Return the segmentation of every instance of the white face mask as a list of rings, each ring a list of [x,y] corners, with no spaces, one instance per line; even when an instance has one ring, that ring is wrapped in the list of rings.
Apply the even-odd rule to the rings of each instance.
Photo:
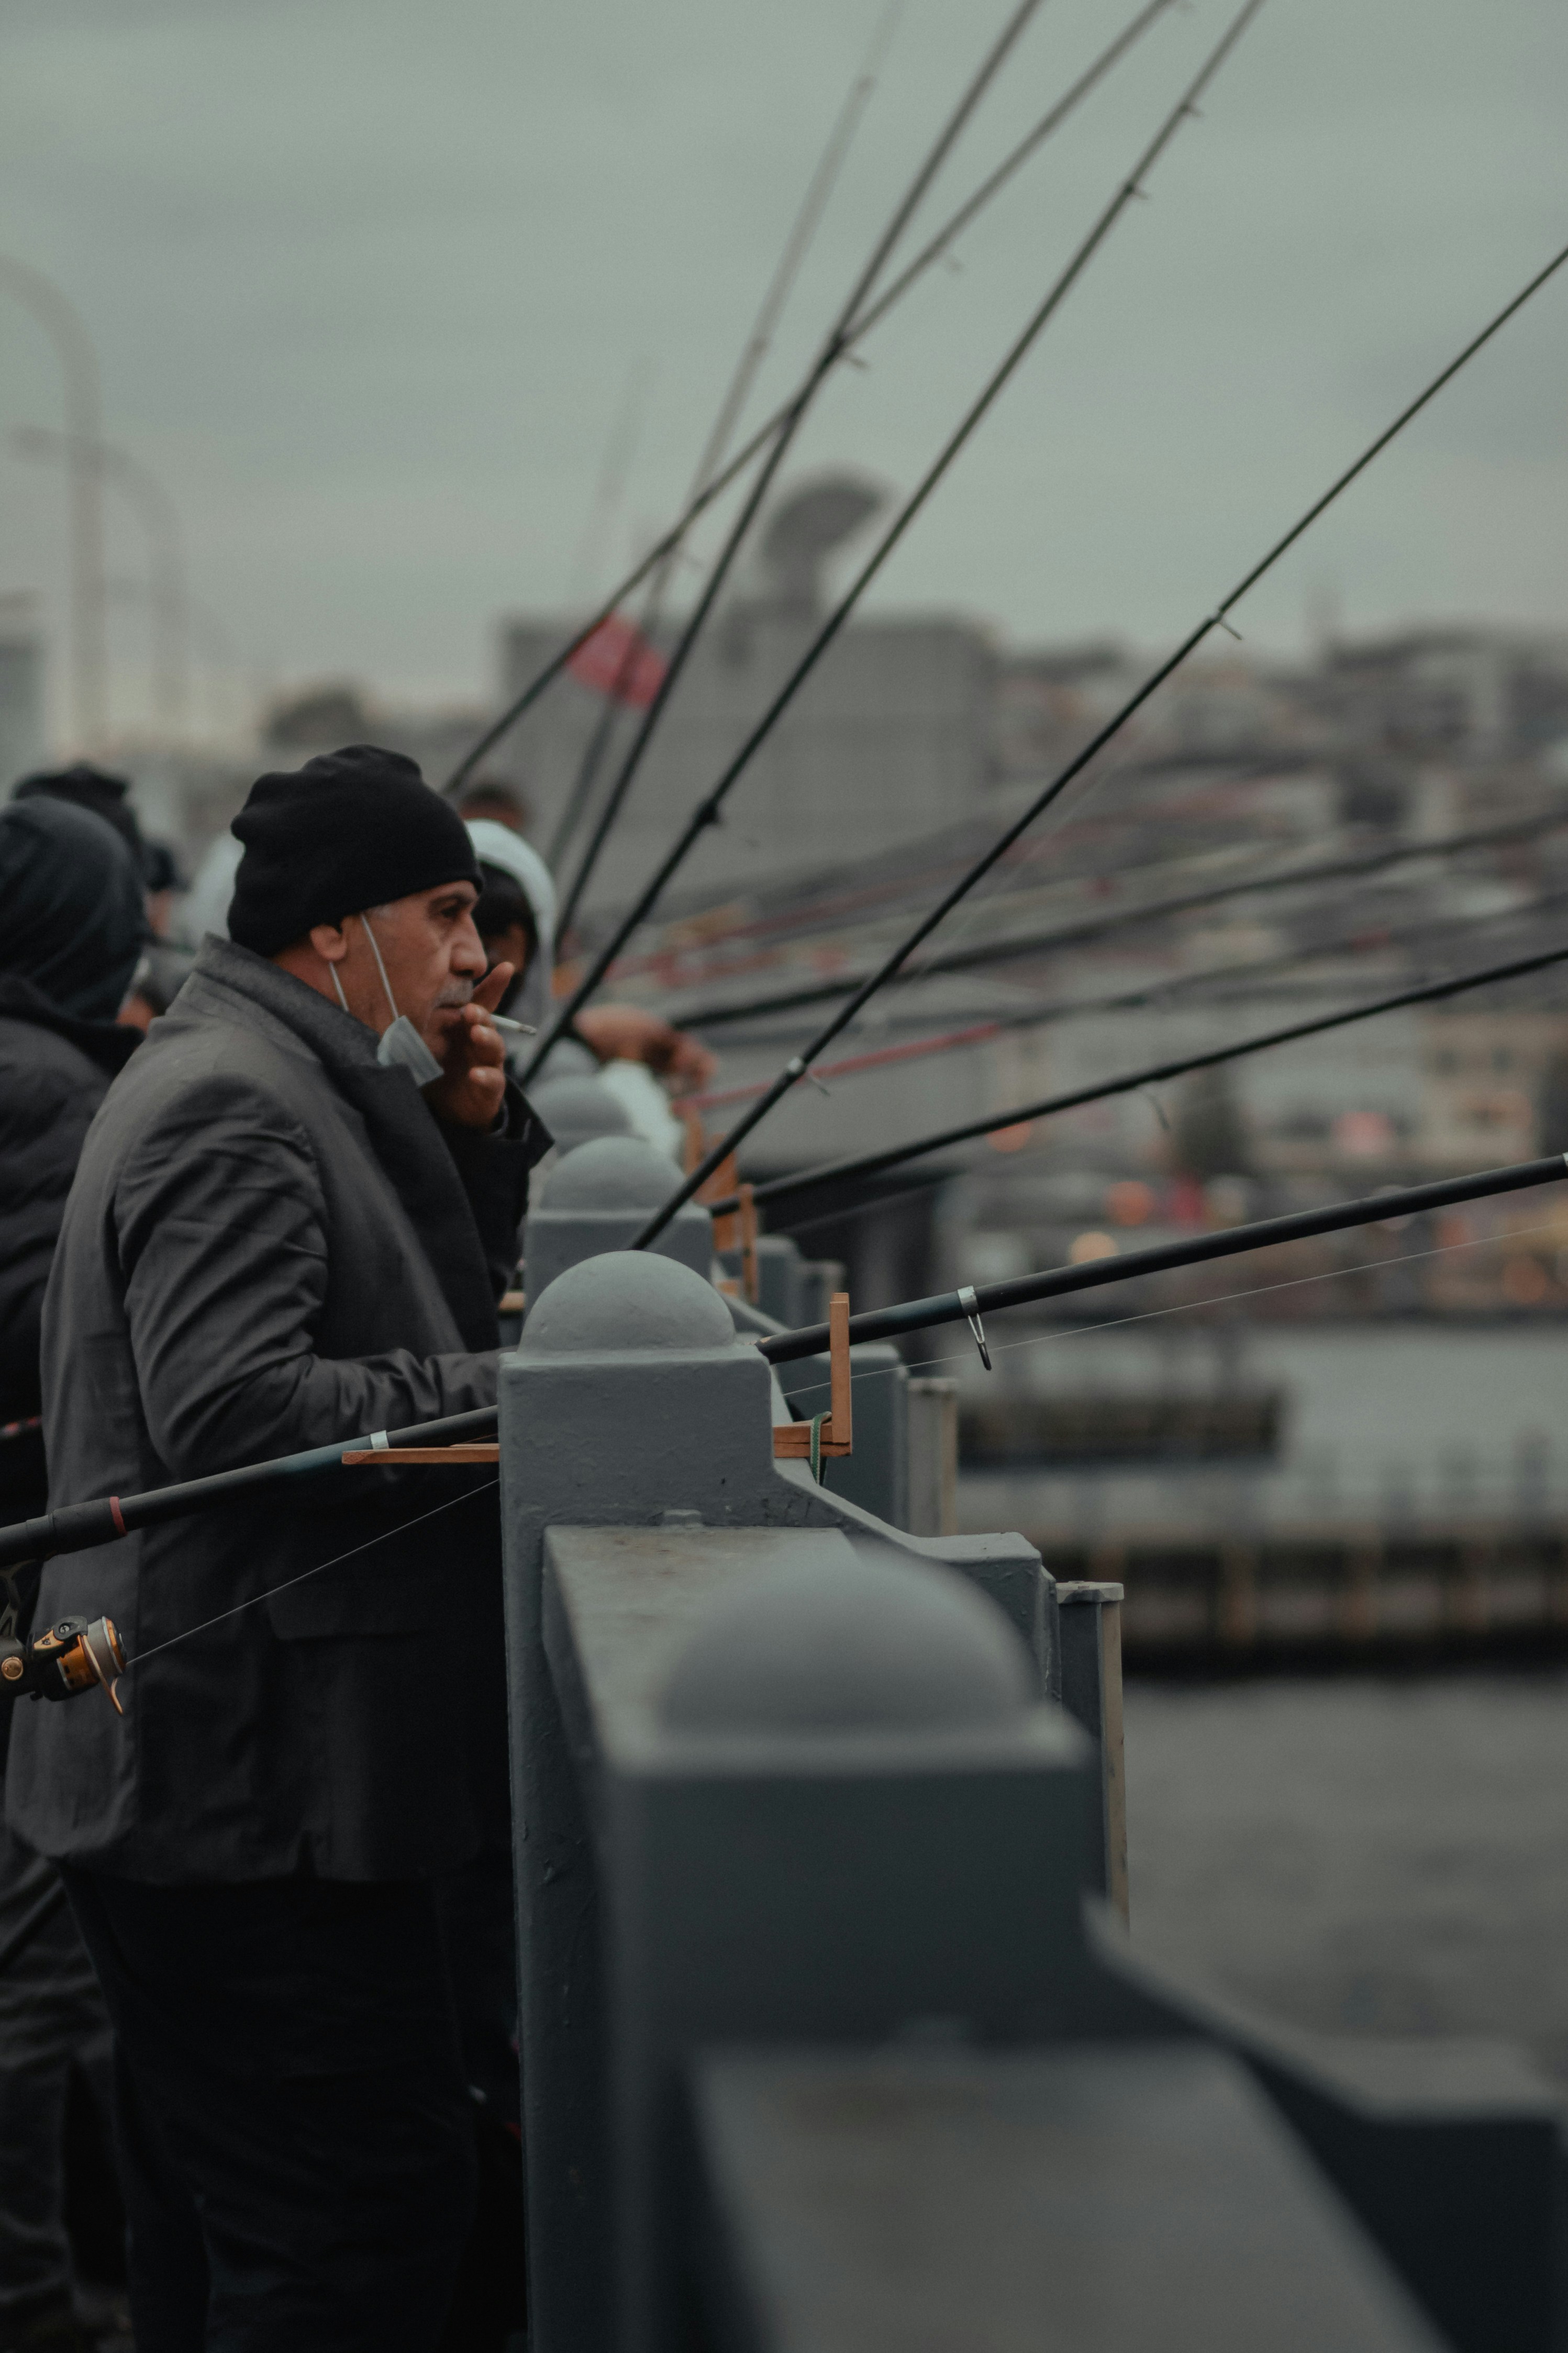
[[[394,1018],[388,1028],[381,1034],[376,1059],[383,1067],[405,1067],[420,1087],[430,1083],[443,1075],[443,1067],[410,1019],[397,1011],[378,944],[367,917],[362,913],[359,917],[371,945],[386,997]],[[331,968],[342,1009],[349,1009],[335,963]]]
[[[443,1075],[443,1066],[406,1016],[398,1016],[383,1034],[378,1044],[377,1061],[384,1067],[402,1066],[410,1071],[417,1085],[426,1085]]]

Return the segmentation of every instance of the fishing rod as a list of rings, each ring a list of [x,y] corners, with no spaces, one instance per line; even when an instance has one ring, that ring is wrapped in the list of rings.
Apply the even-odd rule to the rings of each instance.
[[[632,1248],[647,1248],[676,1213],[773,1109],[808,1073],[810,1065],[960,902],[1162,685],[1217,628],[1234,633],[1226,616],[1396,436],[1568,259],[1566,245],[1461,351],[1327,489],[1163,661],[1013,823],[860,985],[821,1029],[805,1052],[793,1055],[763,1094],[711,1148],[636,1238]]]
[[[610,976],[618,985],[645,976],[671,993],[743,979],[763,969],[784,966],[806,944],[830,939],[853,923],[856,934],[900,916],[905,904],[969,864],[978,841],[989,839],[995,818],[973,812],[968,818],[808,875],[669,911],[637,954],[623,956]],[[1008,913],[1047,898],[1054,903],[1073,889],[1102,889],[1109,880],[1101,867],[1087,863],[1089,839],[1120,831],[1132,838],[1184,821],[1189,810],[1179,803],[1152,814],[1134,809],[1103,815],[1082,826],[1064,816],[1061,832],[1016,847],[1006,861],[1009,881],[992,902]],[[1225,873],[1252,872],[1274,842],[1242,842],[1240,855],[1232,833],[1218,848],[1214,841],[1159,858],[1134,848],[1129,866],[1115,872],[1116,887],[1200,868],[1208,872],[1222,857]],[[1065,864],[1044,883],[1029,872],[1054,845],[1086,862]],[[1281,775],[1281,765],[1257,759],[1246,771],[1226,782],[1233,790]],[[862,976],[851,971],[832,984],[848,990]],[[731,1000],[722,1000],[714,1009],[723,1018]]]
[[[1291,1241],[1399,1219],[1564,1179],[1568,1155],[1554,1154],[1515,1166],[1404,1188],[1390,1188],[1373,1197],[1268,1219],[1100,1260],[943,1293],[848,1317],[851,1343],[909,1334],[956,1322],[968,1323],[989,1366],[983,1318],[987,1314]],[[458,1468],[468,1456],[464,1441],[494,1440],[500,1409],[492,1406],[450,1416],[396,1433],[381,1432],[232,1470],[143,1494],[69,1504],[0,1532],[0,1569],[107,1545],[123,1535],[310,1478],[369,1450],[420,1447],[428,1463],[442,1464],[441,1447],[455,1443]],[[31,1674],[59,1680],[45,1637],[27,1644],[0,1642],[0,1679],[54,1699],[69,1695],[66,1689],[43,1689]],[[827,1324],[756,1337],[758,1351],[773,1366],[824,1353],[830,1347]],[[101,1619],[92,1622],[106,1664],[84,1664],[75,1690],[116,1678],[126,1663],[110,1622]],[[86,1620],[61,1620],[61,1627],[87,1629]],[[14,1675],[6,1662],[23,1662]]]
[[[1412,1216],[1563,1180],[1568,1174],[1568,1155],[1552,1154],[1528,1162],[1466,1176],[1381,1192],[1372,1198],[1287,1214],[1110,1257],[949,1292],[848,1318],[850,1343],[884,1339],[962,1321],[968,1324],[989,1369],[983,1319],[986,1314],[1035,1303],[1099,1286],[1173,1271],[1256,1250]],[[829,1326],[825,1323],[758,1339],[759,1351],[774,1366],[821,1354],[829,1347]]]
[[[1239,997],[1252,1006],[1280,991],[1262,989],[1258,984],[1298,973],[1301,965],[1325,963],[1363,948],[1378,951],[1427,939],[1434,927],[1431,921],[1409,930],[1334,943],[1247,964],[1229,964],[1146,983],[1136,989],[1100,997],[1070,998],[971,1020],[959,1027],[902,1040],[814,1066],[814,1079],[827,1092],[826,1082],[972,1047],[1067,1020],[1134,1009],[1199,1012],[1227,1007]],[[1537,918],[1568,902],[1568,893],[1554,893],[1504,916],[1490,915],[1442,928],[1446,944],[1459,931],[1490,929],[1504,921]],[[684,1098],[685,1107],[697,1112],[752,1100],[768,1082],[761,1081]],[[1299,980],[1289,994],[1299,998],[1309,990],[1339,998],[1348,984],[1342,976],[1326,974]],[[983,1133],[1016,1124],[1023,1114],[994,1114],[984,1124]],[[1425,973],[1406,986],[1426,988],[1429,978]],[[1195,1008],[1187,1000],[1187,991],[1202,987]]]
[[[594,957],[522,1075],[523,1082],[572,1022],[707,828],[718,822],[723,802],[817,663],[836,639],[857,605],[1127,206],[1143,193],[1140,184],[1186,119],[1196,115],[1196,100],[1262,3],[1246,1],[1114,195],[945,443],[719,778],[701,799],[637,900]],[[671,1202],[665,1215],[672,1215],[679,1203]]]
[[[587,514],[573,556],[569,592],[571,603],[577,602],[577,584],[582,583],[582,594],[586,595],[600,567],[600,555],[619,513],[647,423],[650,396],[658,368],[646,353],[638,355],[627,368],[624,388],[609,428]]]
[[[133,1496],[103,1498],[61,1507],[0,1531],[0,1570],[41,1561],[59,1553],[97,1547],[135,1532],[279,1484],[294,1482],[342,1466],[344,1454],[354,1451],[382,1452],[393,1448],[447,1446],[494,1436],[496,1409],[483,1407],[395,1432],[379,1431],[212,1474]]]
[[[679,548],[695,522],[743,472],[789,419],[793,395],[758,427],[752,436],[700,492],[585,624],[568,639],[474,744],[442,787],[448,797],[458,794],[485,758],[562,674],[576,654],[666,557]],[[953,215],[890,285],[847,328],[835,364],[844,364],[855,348],[971,223],[1031,155],[1173,0],[1150,0]]]
[[[652,944],[619,960],[609,977],[618,984],[647,976],[671,992],[744,976],[763,966],[782,962],[805,941],[840,931],[854,917],[858,931],[892,918],[904,902],[968,865],[977,841],[989,839],[995,819],[974,813],[900,843],[780,883],[669,912],[654,930]],[[1005,863],[1018,873],[1018,884],[987,903],[1031,906],[1045,896],[1056,901],[1073,887],[1099,889],[1110,881],[1099,866],[1068,864],[1042,884],[1025,871],[1039,863],[1053,845],[1085,854],[1089,838],[1119,830],[1133,837],[1184,822],[1191,802],[1179,800],[1152,812],[1131,807],[1082,823],[1065,816],[1060,832],[1016,846]],[[1160,858],[1134,852],[1135,861],[1116,871],[1116,886],[1213,867],[1219,852],[1214,841]],[[1292,754],[1266,759],[1255,753],[1245,767],[1225,777],[1226,795],[1312,764]],[[1240,863],[1232,831],[1224,841],[1225,872],[1233,873]],[[1116,772],[1118,779],[1145,780],[1137,764],[1129,762]],[[689,976],[669,976],[676,963],[697,966]],[[1192,791],[1200,807],[1213,797],[1199,784]],[[845,989],[855,986],[860,976],[851,973],[841,979]],[[1242,849],[1256,855],[1259,845],[1244,841]]]
[[[1568,810],[1554,810],[1523,820],[1351,858],[1320,862],[1144,902],[1046,932],[1013,934],[983,944],[950,951],[891,976],[888,986],[897,986],[1082,945],[1129,927],[1251,896],[1279,892],[1311,884],[1357,879],[1424,860],[1442,858],[1530,839],[1568,825]],[[859,987],[865,974],[845,976],[750,999],[679,1010],[671,1016],[682,1029],[709,1029],[829,1001]]]
[[[1368,1003],[1300,1020],[1237,1043],[1152,1064],[1122,1075],[964,1123],[903,1144],[758,1183],[750,1188],[752,1202],[758,1208],[827,1186],[872,1176],[925,1155],[978,1139],[997,1131],[1125,1094],[1410,1007],[1439,1001],[1488,985],[1519,977],[1568,960],[1568,944],[1510,962],[1408,987]],[[739,1195],[704,1204],[715,1217],[731,1213],[742,1207]]]
[[[903,0],[891,0],[874,35],[869,51],[833,125],[700,456],[685,501],[689,507],[719,468],[812,241],[868,100]],[[553,873],[560,871],[571,839],[589,804],[619,715],[620,699],[635,670],[641,646],[653,640],[679,552],[673,547],[651,578],[634,632],[628,639],[556,827],[546,859]],[[565,935],[591,870],[585,856],[564,903],[558,928]]]
[[[562,923],[564,930],[623,806],[651,740],[754,521],[815,398],[837,361],[846,334],[961,132],[1041,1],[1020,0],[927,154],[837,316],[747,491],[694,607],[668,659],[657,688],[642,715],[589,839]],[[521,1076],[525,1082],[554,1042],[568,1030],[583,1001],[581,996],[547,1032]]]
[[[1257,985],[1361,951],[1422,946],[1437,932],[1447,944],[1458,935],[1552,915],[1568,902],[1568,892],[1554,892],[1516,908],[1447,923],[1428,915],[1415,925],[1291,948],[1263,958],[1171,973],[1101,996],[1037,1000],[1016,1011],[996,1014],[931,1039],[914,1039],[837,1062],[813,1062],[813,1077],[818,1084],[891,1059],[913,1059],[927,1051],[945,1050],[944,1038],[953,1046],[1041,1028],[1061,1021],[1142,1009],[1172,1010],[1173,999],[1188,1000],[1196,992],[1198,1010],[1229,1004],[1238,989],[1256,998]],[[693,1109],[760,1097],[770,1082],[761,1081],[718,1094],[689,1099]],[[1327,976],[1299,984],[1340,993],[1346,983]]]

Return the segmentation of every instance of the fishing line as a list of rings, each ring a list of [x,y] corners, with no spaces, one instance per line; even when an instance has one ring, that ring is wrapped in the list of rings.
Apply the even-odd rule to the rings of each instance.
[[[805,1220],[786,1220],[768,1230],[791,1239],[822,1226],[853,1222],[876,1212],[895,1209],[903,1200],[916,1198],[922,1191],[952,1181],[954,1172],[945,1170],[920,1175],[908,1186],[838,1209],[818,1213]]]
[[[1131,1010],[1204,1011],[1233,1001],[1237,983],[1245,985],[1248,1002],[1259,992],[1251,985],[1287,975],[1300,975],[1300,988],[1336,993],[1350,984],[1331,972],[1314,974],[1310,967],[1408,948],[1468,939],[1478,931],[1532,924],[1568,903],[1568,891],[1556,891],[1520,905],[1452,922],[1432,913],[1412,925],[1396,929],[1362,920],[1359,930],[1347,937],[1289,950],[1268,957],[1170,972],[1130,988],[1095,997],[1039,997],[1014,1011],[973,1017],[954,1031],[938,1031],[814,1067],[818,1079],[848,1075],[883,1060],[913,1059],[923,1053],[1074,1019]],[[769,1082],[758,1081],[682,1099],[700,1111],[763,1094]],[[1552,950],[1477,972],[1475,981],[1507,976],[1557,960],[1559,951]],[[742,1037],[739,1045],[763,1047],[783,1041],[771,1029],[756,1039]],[[1448,984],[1422,976],[1400,992],[1443,988]],[[915,1013],[906,1018],[903,1028],[933,1017]],[[1012,983],[1011,993],[1022,993],[1022,983]]]
[[[984,1356],[983,1316],[1280,1245],[1392,1221],[1568,1180],[1568,1155],[1554,1151],[1523,1162],[1408,1187],[1382,1186],[1371,1196],[1217,1227],[1105,1255],[1082,1258],[1031,1274],[966,1283],[951,1291],[850,1314],[847,1328],[850,1343],[899,1336],[965,1319]],[[827,1322],[758,1336],[757,1352],[774,1365],[821,1356],[832,1336]]]
[[[879,1152],[865,1154],[753,1184],[752,1199],[758,1208],[829,1184],[878,1174],[933,1151],[980,1139],[998,1131],[1147,1089],[1165,1082],[1332,1031],[1388,1012],[1409,1008],[1525,976],[1568,961],[1568,945],[1464,974],[1414,985],[1377,1000],[1304,1019],[1241,1041],[1160,1062],[1120,1076],[995,1113]],[[1125,997],[997,1019],[975,1043],[1072,1016],[1128,1008]],[[1265,967],[1226,967],[1201,977],[1243,979]],[[738,1194],[705,1204],[716,1217],[739,1208]],[[1195,1011],[1226,1001],[1223,997],[1200,1002]],[[1148,999],[1142,991],[1131,1003],[1142,1006]]]
[[[632,1248],[647,1248],[677,1212],[772,1110],[809,1071],[811,1063],[952,910],[1160,687],[1216,628],[1230,628],[1226,616],[1406,426],[1568,259],[1566,245],[1527,283],[1324,491],[1153,671],[973,866],[921,921],[826,1025],[805,1052],[792,1056],[762,1098],[710,1150],[634,1240]],[[1227,38],[1238,34],[1244,19],[1238,19]]]
[[[1568,1180],[1568,1154],[1554,1152],[1531,1160],[1409,1187],[1381,1187],[1373,1195],[1219,1228],[1018,1277],[992,1281],[848,1316],[850,1342],[925,1331],[965,1319],[985,1356],[982,1316],[1291,1242],[1365,1227],[1394,1228],[1396,1220]],[[425,1449],[496,1436],[499,1409],[493,1405],[453,1414],[398,1433],[386,1431],[244,1465],[139,1494],[84,1499],[0,1530],[0,1563],[30,1563],[111,1543],[143,1526],[154,1525],[263,1488],[313,1477],[347,1461],[371,1461],[411,1448]],[[833,1335],[827,1323],[752,1335],[757,1355],[772,1365],[820,1357]],[[124,1667],[112,1628],[80,1623],[81,1643],[100,1636]],[[111,1680],[94,1650],[86,1648],[81,1662],[100,1683]]]
[[[976,949],[946,950],[912,969],[902,969],[889,977],[889,987],[1080,945],[1166,916],[1197,911],[1240,898],[1282,892],[1316,883],[1358,879],[1426,860],[1462,856],[1477,850],[1526,841],[1568,826],[1568,814],[1559,808],[1525,820],[1422,843],[1404,844],[1361,858],[1328,860],[1252,878],[1247,877],[1129,906],[1049,931],[1005,937]],[[678,1010],[672,1017],[683,1029],[706,1029],[826,1002],[850,993],[868,976],[862,972],[751,999]],[[1254,773],[1260,777],[1276,772],[1265,767]],[[994,898],[980,903],[994,911]],[[1184,859],[1162,863],[1186,864]]]
[[[992,1356],[1026,1347],[1043,1347],[1148,1321],[1172,1317],[1217,1304],[1232,1303],[1303,1285],[1344,1278],[1488,1246],[1506,1247],[1529,1239],[1560,1236],[1563,1229],[1561,1223],[1472,1238],[1390,1258],[1370,1260],[1224,1293],[1064,1328],[1058,1327],[1007,1343],[988,1342]],[[854,1372],[856,1383],[957,1363],[973,1362],[972,1347],[937,1356]],[[827,1391],[829,1384],[822,1381],[790,1391],[790,1401]]]
[[[789,420],[792,403],[787,400],[754,434],[649,550],[588,622],[563,645],[477,741],[447,781],[444,793],[455,796],[483,760],[566,668],[574,656],[667,556],[677,552],[695,520],[736,480]],[[1151,0],[965,203],[887,291],[851,322],[845,332],[837,357],[840,363],[945,248],[1164,9],[1175,0]]]
[[[907,0],[890,0],[875,31],[868,54],[830,132],[700,454],[686,499],[689,506],[719,468],[844,163]],[[552,837],[546,861],[557,874],[564,861],[566,849],[587,807],[616,730],[623,693],[633,674],[643,643],[653,642],[680,550],[673,547],[650,583],[634,632],[630,635]],[[566,935],[603,844],[603,832],[596,830],[564,901],[557,926],[559,936]]]
[[[500,1486],[500,1477],[429,1509],[315,1567],[242,1601],[145,1651],[139,1651],[126,1661],[125,1672],[155,1656],[301,1582],[306,1581],[438,1514],[472,1501]]]
[[[1289,1289],[1489,1246],[1505,1246],[1562,1232],[1561,1223],[1481,1237],[1343,1268],[1337,1268],[1135,1314],[990,1345],[993,1356],[1024,1347],[1037,1347],[1223,1303],[1230,1303]],[[240,1602],[127,1659],[125,1672],[274,1597],[438,1515],[499,1489],[500,1477],[417,1514],[346,1551]],[[858,1382],[969,1360],[968,1349],[856,1373]],[[791,1392],[791,1401],[827,1391],[828,1383],[807,1384]]]
[[[847,330],[973,111],[1041,1],[1020,0],[905,193],[837,315],[748,491],[638,724],[596,825],[574,888],[570,906],[573,910],[640,765],[651,737],[670,700],[752,525],[816,396],[838,359]],[[574,997],[521,1075],[525,1085],[552,1045],[569,1031],[584,997]]]
[[[661,971],[674,950],[716,959],[697,979],[721,981],[764,958],[775,939],[782,951],[891,898],[913,895],[966,864],[968,838],[991,829],[973,812],[969,818],[837,865],[829,872],[811,871],[772,887],[754,887],[744,905],[773,912],[738,913],[734,894],[668,914],[657,930],[672,946],[655,945],[617,964],[613,978]],[[1054,865],[1043,883],[1026,871],[1041,863],[1089,797],[1087,789],[1081,802],[1069,803],[1038,836],[1013,844],[1002,864],[1015,877],[1018,899],[1058,898],[1078,887],[1152,875],[1158,883],[1223,859],[1228,869],[1249,858],[1247,872],[1264,867],[1276,844],[1222,840],[1118,869],[1110,878],[1097,865]],[[1095,818],[1096,828],[1154,831],[1188,814],[1181,800],[1172,803],[1168,789],[1157,812],[1129,806]],[[1294,764],[1289,752],[1266,758],[1254,753],[1248,765],[1223,775],[1225,797],[1237,799],[1255,782],[1284,780]],[[1169,774],[1131,750],[1104,781],[1123,784],[1133,794],[1143,785],[1169,786]],[[729,943],[756,942],[744,965],[719,960]],[[1471,837],[1450,836],[1430,845],[1436,851]],[[1516,831],[1513,824],[1486,830],[1489,837]],[[1192,785],[1187,795],[1205,801],[1213,797]],[[840,976],[845,990],[856,985],[859,975]],[[1542,825],[1540,818],[1521,821],[1520,830]],[[1224,808],[1210,823],[1228,821]]]
[[[521,1076],[524,1083],[556,1038],[566,1030],[705,831],[720,820],[721,805],[815,667],[837,638],[860,598],[934,491],[1129,205],[1144,192],[1140,184],[1188,118],[1196,118],[1196,100],[1261,5],[1261,0],[1244,0],[1244,5],[1079,246],[894,518],[847,591],[821,627],[721,774],[693,810],[679,836],[605,946],[597,952]],[[642,1248],[725,1158],[727,1148],[705,1159],[678,1195],[630,1246]],[[968,875],[962,886],[942,903],[945,913],[1001,853],[999,849]],[[806,1071],[791,1064],[784,1090]],[[873,991],[869,989],[849,1008],[853,1014]]]
[[[682,987],[721,980],[782,958],[806,940],[858,918],[862,925],[888,918],[888,901],[911,896],[964,865],[954,841],[989,829],[973,818],[840,864],[829,876],[814,871],[770,889],[765,882],[738,902],[732,890],[721,901],[669,912],[656,928],[652,945],[618,962],[610,976],[617,981],[649,974],[663,980],[672,957],[713,959]],[[1101,879],[1098,870],[1088,866],[1054,872],[1044,886],[1019,877],[1018,897],[1058,897]],[[1213,865],[1219,856],[1235,864],[1236,847],[1210,845],[1132,870],[1164,879],[1170,871]],[[1023,868],[1040,858],[1053,837],[1016,845],[1005,865]],[[1280,774],[1278,761],[1240,773],[1237,785]],[[740,956],[722,953],[736,943],[743,944]],[[843,976],[843,988],[853,987],[858,975]],[[845,885],[858,875],[870,878],[847,890]],[[1121,776],[1134,773],[1130,762],[1117,771]],[[1258,855],[1254,845],[1245,843],[1242,854]],[[917,856],[926,862],[910,866],[902,862]],[[1128,825],[1147,821],[1128,816]]]

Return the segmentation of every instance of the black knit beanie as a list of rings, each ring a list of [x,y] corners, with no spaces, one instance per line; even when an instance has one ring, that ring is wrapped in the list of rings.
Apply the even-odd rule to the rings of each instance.
[[[364,744],[312,758],[298,771],[259,776],[230,828],[244,846],[228,914],[229,936],[265,956],[304,936],[313,927],[461,879],[480,887],[481,878],[466,827],[452,807],[424,781],[416,763],[402,754]]]
[[[87,809],[47,794],[0,808],[0,972],[26,978],[60,1011],[82,1020],[110,1022],[126,994],[147,933],[141,874],[126,845],[109,824]]]
[[[11,798],[18,802],[37,797],[48,797],[70,803],[89,810],[107,821],[120,834],[138,863],[145,866],[146,849],[130,799],[128,781],[82,762],[62,770],[42,772],[28,776],[16,786]]]

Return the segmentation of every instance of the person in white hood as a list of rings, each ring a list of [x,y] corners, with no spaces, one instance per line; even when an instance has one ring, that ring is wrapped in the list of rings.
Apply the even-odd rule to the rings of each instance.
[[[668,1076],[689,1088],[706,1083],[714,1060],[704,1049],[643,1008],[611,1006],[584,1009],[574,1025],[578,1039],[563,1039],[552,1052],[538,1077],[596,1075],[620,1101],[637,1134],[675,1158],[680,1155],[685,1130],[671,1111],[660,1077]],[[491,965],[503,959],[512,963],[519,976],[499,1010],[542,1030],[552,1011],[556,911],[554,884],[542,856],[511,827],[491,819],[470,818],[467,826],[486,887],[473,914]],[[509,1039],[507,1059],[520,1068],[532,1053],[531,1039]]]
[[[484,890],[473,913],[490,962],[510,961],[517,974],[500,1010],[535,1029],[542,1029],[551,1010],[555,935],[556,895],[552,878],[542,856],[515,830],[492,819],[472,819],[467,828],[480,868]]]

